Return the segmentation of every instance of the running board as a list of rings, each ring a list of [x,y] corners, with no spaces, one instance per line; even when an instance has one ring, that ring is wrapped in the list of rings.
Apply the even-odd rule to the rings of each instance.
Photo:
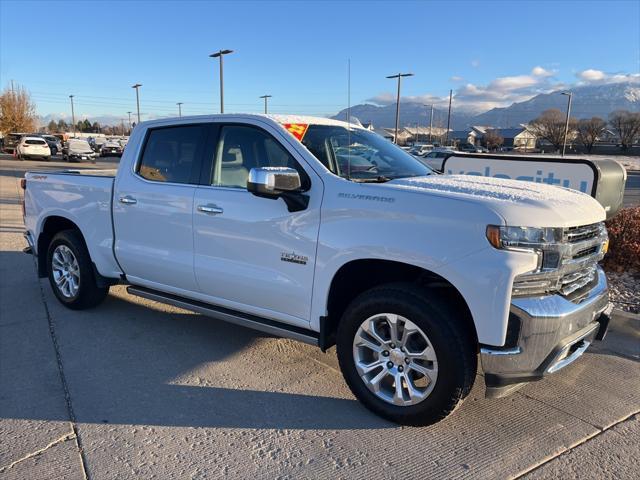
[[[291,338],[315,346],[319,346],[319,335],[313,331],[252,315],[190,299],[171,294],[136,286],[130,286],[126,288],[129,294],[196,312],[209,317],[281,337]]]

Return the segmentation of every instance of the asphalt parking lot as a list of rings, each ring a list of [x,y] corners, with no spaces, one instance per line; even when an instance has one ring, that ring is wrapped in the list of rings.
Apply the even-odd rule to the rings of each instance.
[[[104,304],[92,311],[69,311],[56,302],[47,282],[37,279],[33,258],[20,252],[24,245],[18,180],[26,169],[69,167],[67,163],[20,162],[4,155],[0,157],[0,478],[273,478],[638,478],[640,474],[640,324],[636,318],[617,315],[606,340],[590,349],[579,362],[504,399],[484,399],[482,375],[466,403],[447,420],[428,428],[403,428],[372,415],[354,399],[341,378],[334,349],[325,354],[311,346],[277,338],[128,295],[122,286],[114,287]],[[95,165],[77,164],[73,168],[115,168],[118,159],[101,159]]]

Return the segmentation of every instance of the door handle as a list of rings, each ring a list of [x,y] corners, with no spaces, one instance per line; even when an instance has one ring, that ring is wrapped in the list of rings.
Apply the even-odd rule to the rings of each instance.
[[[132,205],[137,203],[137,200],[134,198],[128,195],[119,198],[120,203],[128,205]]]
[[[223,209],[213,204],[208,204],[206,205],[198,205],[197,208],[198,211],[204,213],[211,215],[216,215],[221,214],[223,213]]]

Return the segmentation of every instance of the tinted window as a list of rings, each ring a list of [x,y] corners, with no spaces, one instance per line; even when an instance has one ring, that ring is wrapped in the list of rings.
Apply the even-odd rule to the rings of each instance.
[[[43,140],[25,140],[25,144],[32,145],[44,145],[47,143]]]
[[[198,174],[200,154],[204,136],[204,127],[199,125],[152,129],[148,137],[142,158],[137,172],[144,178],[152,181],[178,183],[191,183],[194,174]]]
[[[301,141],[309,151],[333,173],[342,177],[355,181],[384,181],[395,178],[418,176],[431,174],[430,170],[408,153],[380,136],[360,128],[346,128],[341,126],[321,125],[310,125]]]
[[[296,168],[299,172],[301,170],[296,161],[282,145],[267,133],[257,128],[245,126],[224,126],[221,131],[219,142],[217,146],[212,185],[229,187],[246,188],[249,172],[252,168],[272,166]]]

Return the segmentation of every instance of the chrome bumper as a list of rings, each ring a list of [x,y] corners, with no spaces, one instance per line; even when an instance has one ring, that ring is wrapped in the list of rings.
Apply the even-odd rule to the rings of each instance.
[[[485,346],[481,348],[481,358],[487,389],[487,396],[495,397],[506,395],[527,382],[541,379],[544,375],[556,372],[579,358],[594,340],[603,338],[606,331],[611,307],[609,303],[606,276],[599,266],[597,270],[598,282],[580,303],[573,303],[560,295],[514,298],[511,305],[509,320],[513,338],[507,340],[512,344],[506,347],[495,347]]]

